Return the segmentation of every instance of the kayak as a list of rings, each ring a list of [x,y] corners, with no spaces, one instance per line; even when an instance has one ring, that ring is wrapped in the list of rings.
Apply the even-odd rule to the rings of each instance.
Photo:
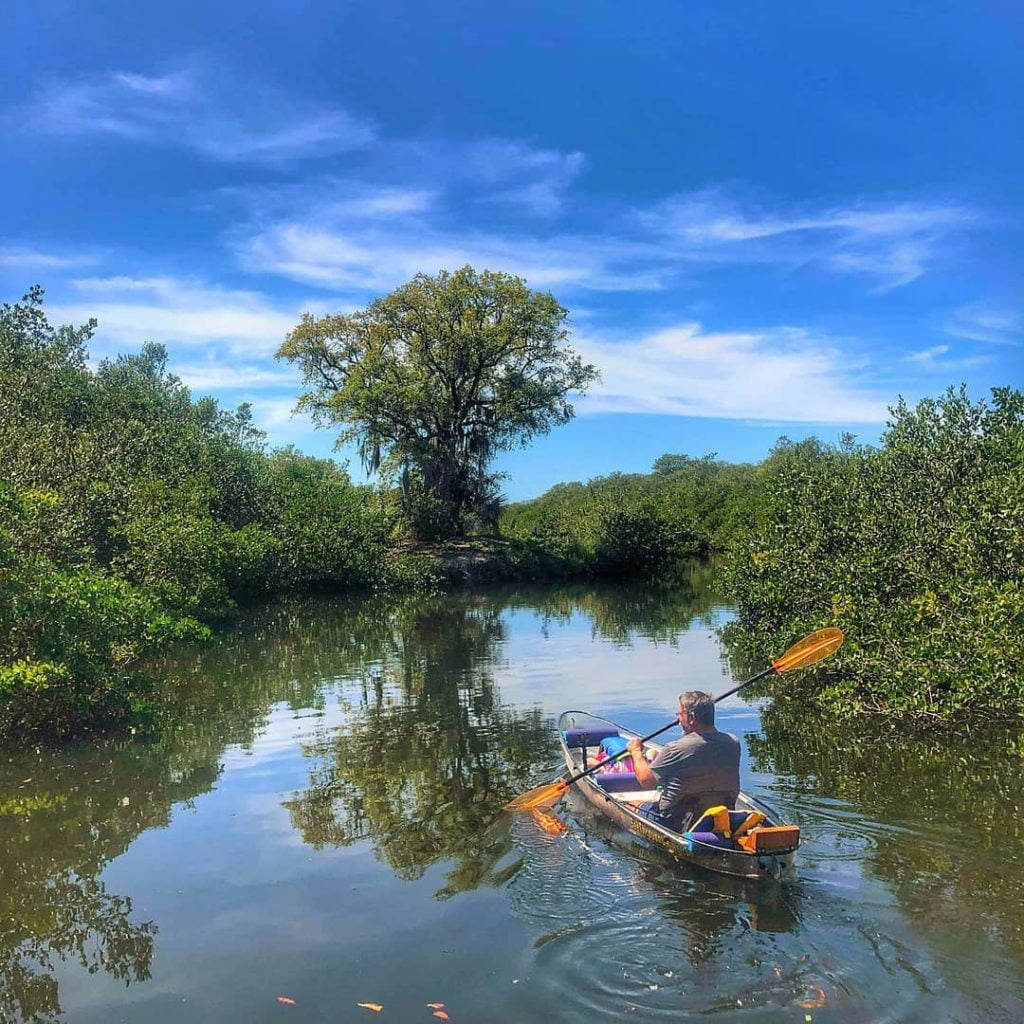
[[[793,874],[800,840],[798,827],[783,822],[778,813],[756,798],[741,791],[733,808],[711,808],[681,833],[643,815],[641,807],[659,799],[660,791],[642,789],[634,773],[617,764],[576,781],[575,789],[589,805],[647,843],[670,853],[677,861],[695,864],[720,874],[751,879],[778,880]],[[558,721],[559,738],[567,770],[571,775],[592,767],[602,756],[602,744],[614,751],[623,741],[641,735],[600,717],[577,711],[566,711]],[[650,740],[645,746],[645,754],[650,760],[663,746]]]

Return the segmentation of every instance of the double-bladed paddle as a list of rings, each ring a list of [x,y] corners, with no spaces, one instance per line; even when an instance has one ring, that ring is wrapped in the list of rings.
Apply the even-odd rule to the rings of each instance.
[[[844,636],[839,628],[830,627],[813,632],[792,646],[766,669],[715,698],[716,703],[734,694],[743,688],[770,675],[782,673],[814,664],[829,656],[841,646]],[[628,755],[629,751],[625,750],[618,754],[596,763],[589,768],[570,777],[536,787],[516,797],[505,806],[509,810],[532,810],[553,806],[572,784],[589,775],[602,769],[606,769],[614,762]],[[677,718],[641,739],[642,745],[678,724]]]

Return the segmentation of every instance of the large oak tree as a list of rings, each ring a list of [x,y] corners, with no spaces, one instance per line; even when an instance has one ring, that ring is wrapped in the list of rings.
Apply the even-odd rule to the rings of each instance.
[[[357,313],[316,318],[307,314],[289,335],[277,354],[302,368],[305,390],[298,401],[321,425],[340,426],[338,444],[357,441],[365,465],[386,480],[399,483],[412,524],[420,536],[461,534],[474,518],[487,521],[496,501],[496,478],[489,470],[496,452],[518,446],[573,418],[570,395],[583,392],[598,374],[568,346],[567,311],[549,294],[529,289],[520,277],[466,268],[433,276],[421,275]]]

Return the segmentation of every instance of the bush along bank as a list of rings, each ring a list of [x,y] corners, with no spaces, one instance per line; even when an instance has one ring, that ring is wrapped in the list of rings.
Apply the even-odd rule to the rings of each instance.
[[[120,724],[146,725],[153,697],[138,667],[173,642],[208,637],[207,623],[230,611],[239,600],[279,590],[435,587],[441,572],[391,551],[398,507],[389,495],[354,484],[338,465],[287,449],[267,452],[246,407],[227,413],[209,399],[196,400],[167,369],[165,352],[158,345],[88,368],[86,346],[94,326],[54,328],[46,321],[37,289],[21,303],[0,308],[0,734],[60,738]]]
[[[1024,713],[1024,393],[1008,388],[994,390],[991,403],[972,403],[963,388],[912,407],[897,405],[878,448],[858,446],[849,438],[837,446],[781,441],[760,469],[749,512],[752,524],[727,556],[725,589],[738,606],[738,620],[726,629],[729,642],[759,656],[780,648],[810,628],[836,624],[847,632],[845,647],[821,669],[777,685],[780,697],[814,701],[838,714],[880,713],[905,719],[964,722],[966,717],[1006,717]]]

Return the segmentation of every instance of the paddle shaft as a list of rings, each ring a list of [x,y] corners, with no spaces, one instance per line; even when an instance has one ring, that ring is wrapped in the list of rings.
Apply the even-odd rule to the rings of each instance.
[[[597,762],[590,767],[565,780],[564,785],[568,787],[577,781],[623,758],[630,753],[627,749],[618,754]],[[714,704],[734,694],[743,688],[776,672],[775,666],[770,666],[761,672],[715,698]],[[678,724],[678,718],[640,739],[642,745],[643,744],[667,731]]]

